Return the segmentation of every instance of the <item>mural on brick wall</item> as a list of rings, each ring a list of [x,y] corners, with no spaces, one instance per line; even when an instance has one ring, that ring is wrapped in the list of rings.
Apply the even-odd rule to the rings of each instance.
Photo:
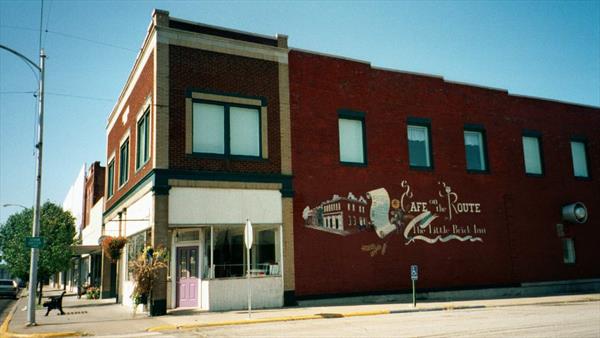
[[[303,212],[306,227],[342,236],[346,236],[368,231],[374,231],[379,238],[383,239],[392,234],[403,236],[406,245],[420,241],[432,244],[454,240],[464,242],[483,242],[483,238],[486,234],[486,227],[475,223],[464,224],[457,220],[461,214],[469,214],[476,215],[481,213],[481,203],[461,200],[456,192],[449,185],[442,181],[438,182],[439,190],[430,198],[426,200],[416,200],[408,182],[405,180],[400,183],[403,191],[399,198],[391,198],[386,188],[380,188],[369,191],[363,196],[356,196],[351,192],[346,196],[335,195],[329,200],[322,202],[314,208],[306,207]],[[375,243],[362,246],[361,250],[368,252],[372,257],[378,254],[385,255],[387,243],[380,244]]]

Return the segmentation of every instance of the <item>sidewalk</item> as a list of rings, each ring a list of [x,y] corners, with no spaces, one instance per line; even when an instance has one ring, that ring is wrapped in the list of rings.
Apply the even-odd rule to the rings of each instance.
[[[27,317],[26,305],[27,297],[19,299],[12,314],[7,317],[9,324],[5,332],[0,331],[0,336],[27,337],[44,337],[94,335],[101,336],[105,335],[114,336],[132,335],[150,332],[158,332],[214,326],[239,325],[269,322],[362,316],[421,311],[437,311],[492,307],[498,307],[522,305],[571,303],[577,302],[600,301],[600,294],[585,294],[541,297],[498,299],[444,302],[430,302],[418,303],[414,309],[411,304],[400,303],[335,306],[295,307],[261,310],[254,310],[250,320],[246,311],[210,312],[198,310],[171,310],[167,316],[149,317],[144,313],[139,312],[135,317],[130,309],[115,303],[115,299],[97,300],[77,299],[76,295],[67,293],[63,300],[63,308],[66,314],[60,317],[55,309],[45,318],[45,308],[36,310],[36,320],[38,325],[34,327],[26,327]],[[59,294],[61,290],[47,290],[43,296]]]

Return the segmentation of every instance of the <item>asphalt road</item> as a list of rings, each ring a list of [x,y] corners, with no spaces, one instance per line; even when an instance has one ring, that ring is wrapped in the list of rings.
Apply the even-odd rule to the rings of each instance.
[[[568,303],[567,304],[516,306],[497,308],[408,313],[387,315],[331,319],[300,321],[198,329],[194,331],[169,332],[164,336],[231,337],[401,337],[555,337],[600,337],[600,302]]]
[[[0,298],[0,325],[3,323],[5,318],[8,314],[8,313],[12,308],[12,307],[16,301],[17,300],[5,298]]]

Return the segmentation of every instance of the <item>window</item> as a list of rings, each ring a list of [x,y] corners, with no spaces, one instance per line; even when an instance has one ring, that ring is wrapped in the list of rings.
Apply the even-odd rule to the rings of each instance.
[[[431,149],[430,122],[426,119],[421,119],[409,118],[407,128],[408,140],[409,162],[410,167],[416,169],[430,169],[433,167],[432,162]]]
[[[338,123],[339,131],[339,142],[340,162],[347,164],[366,164],[366,158],[364,120],[364,114],[359,112],[347,111],[340,111]]]
[[[562,240],[563,244],[563,262],[567,264],[571,264],[575,263],[575,251],[574,242],[572,238],[565,238]]]
[[[574,177],[588,178],[589,176],[587,160],[586,141],[578,141],[572,140],[570,143],[571,147],[571,151],[573,166]]]
[[[113,195],[114,179],[114,160],[113,160],[108,164],[107,175],[107,197],[109,198]]]
[[[137,124],[137,134],[136,157],[136,169],[138,169],[148,161],[149,157],[149,108],[140,119]]]
[[[203,269],[204,273],[203,278],[218,278],[241,277],[246,275],[247,269],[247,250],[244,243],[244,225],[237,226],[216,226],[212,227],[214,249],[211,248],[211,228],[203,228],[205,242],[204,261],[206,264]],[[278,228],[267,226],[253,225],[254,237],[254,243],[250,252],[250,268],[253,274],[262,275],[280,275],[279,265],[280,253],[278,250],[280,247],[280,234]],[[211,252],[214,265],[211,261]]]
[[[543,170],[540,147],[540,136],[522,136],[523,148],[523,153],[524,157],[525,169],[526,174],[537,175],[543,175]]]
[[[486,147],[484,132],[481,130],[469,130],[466,126],[464,133],[465,152],[466,160],[466,166],[468,171],[483,172],[488,170]]]
[[[119,188],[126,183],[128,179],[129,167],[129,139],[126,139],[123,143],[120,148],[119,166]]]
[[[201,102],[193,102],[193,147],[192,145],[193,152],[208,154],[243,156],[259,157],[261,153],[260,111],[258,107],[242,106],[229,104]]]
[[[128,273],[126,277],[127,280],[131,280],[132,276],[132,269],[129,263],[134,261],[143,253],[146,246],[150,244],[150,231],[144,231],[137,234],[128,237],[127,242],[127,260],[126,265],[128,268]]]

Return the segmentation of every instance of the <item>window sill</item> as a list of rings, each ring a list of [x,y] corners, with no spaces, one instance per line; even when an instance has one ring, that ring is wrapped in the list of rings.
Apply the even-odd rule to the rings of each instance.
[[[593,179],[589,176],[585,177],[581,176],[574,176],[574,179],[578,181],[590,181]]]
[[[340,161],[340,163],[342,166],[357,167],[366,167],[369,165],[365,162],[350,162]]]
[[[145,168],[146,164],[150,163],[149,162],[149,159],[147,160],[143,163],[136,167],[135,172],[136,174],[140,171]]]
[[[465,171],[469,174],[490,174],[490,170],[486,169],[487,170],[478,170],[472,169],[468,169]]]
[[[543,178],[544,176],[543,172],[542,174],[526,173],[525,174],[526,177],[539,178]]]
[[[249,161],[264,162],[268,162],[268,158],[266,159],[259,156],[232,155],[221,154],[207,153],[192,153],[187,155],[195,158],[206,159],[211,159],[230,160]]]
[[[118,190],[120,190],[125,186],[127,185],[128,181],[128,180],[119,185]]]
[[[419,171],[432,171],[434,170],[432,166],[414,166],[410,165],[409,168],[409,169]]]

